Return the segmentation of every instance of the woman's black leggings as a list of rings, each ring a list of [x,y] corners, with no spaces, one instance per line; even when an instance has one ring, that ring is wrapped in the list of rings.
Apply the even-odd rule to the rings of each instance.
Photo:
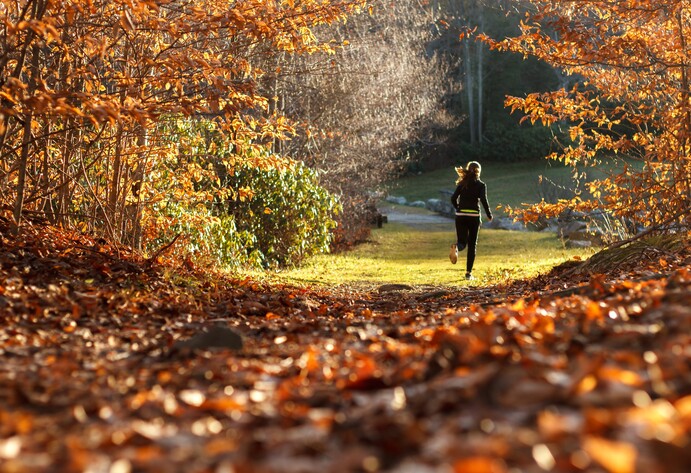
[[[480,217],[464,216],[455,216],[455,222],[457,237],[457,247],[459,252],[467,246],[466,270],[468,273],[472,272],[473,267],[476,254],[476,249],[480,225]]]

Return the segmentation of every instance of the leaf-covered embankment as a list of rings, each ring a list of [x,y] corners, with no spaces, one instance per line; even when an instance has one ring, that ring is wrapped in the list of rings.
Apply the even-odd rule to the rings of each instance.
[[[595,276],[580,268],[559,268],[549,275],[503,287],[378,290],[303,289],[213,278],[148,262],[95,241],[49,228],[34,228],[19,239],[2,238],[0,258],[0,472],[129,471],[460,471],[464,472],[553,471],[688,471],[691,418],[691,258],[688,248],[641,250],[635,260],[621,261]],[[242,347],[218,348],[229,336],[219,325],[242,337]],[[219,334],[215,342],[186,343],[202,333]]]

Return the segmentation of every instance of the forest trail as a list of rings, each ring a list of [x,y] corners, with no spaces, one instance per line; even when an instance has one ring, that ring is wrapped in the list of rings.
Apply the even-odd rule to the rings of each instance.
[[[56,230],[37,229],[18,240],[3,239],[0,248],[0,450],[0,472],[350,472],[373,471],[426,472],[650,471],[685,472],[691,469],[688,445],[691,425],[691,252],[685,246],[674,253],[644,250],[632,264],[613,266],[607,274],[592,275],[571,265],[535,279],[502,286],[457,289],[384,286],[366,291],[346,288],[308,289],[213,277],[203,273],[153,264],[95,241]]]

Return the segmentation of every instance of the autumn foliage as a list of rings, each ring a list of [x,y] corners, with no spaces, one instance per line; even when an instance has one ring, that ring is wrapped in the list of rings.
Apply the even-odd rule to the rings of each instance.
[[[172,196],[190,209],[214,199],[240,199],[219,187],[208,189],[199,184],[205,179],[218,179],[211,165],[202,158],[180,155],[176,125],[181,120],[208,120],[230,149],[222,165],[231,170],[236,161],[261,167],[283,162],[274,152],[274,143],[292,134],[293,126],[268,107],[272,99],[259,87],[267,72],[260,67],[266,56],[331,50],[331,45],[319,43],[310,28],[337,21],[363,6],[364,1],[274,1],[244,0],[239,2],[170,0],[82,1],[25,0],[0,2],[0,203],[4,214],[11,217],[15,233],[26,216],[105,235],[114,242],[123,242],[139,248],[159,235],[160,225],[152,208]],[[170,187],[158,185],[173,168],[175,174]]]
[[[291,125],[270,112],[269,97],[261,93],[255,57],[277,51],[305,53],[321,48],[309,31],[312,25],[339,20],[361,2],[283,1],[2,1],[1,33],[0,246],[0,473],[263,472],[602,472],[691,472],[691,250],[687,239],[664,235],[598,254],[586,262],[572,261],[534,279],[484,287],[341,286],[308,288],[233,279],[183,259],[161,260],[118,243],[172,237],[176,225],[203,223],[213,208],[253,199],[253,180],[299,168],[275,155],[272,142],[291,132]],[[521,39],[495,45],[534,53],[587,79],[571,90],[509,101],[526,110],[528,118],[569,125],[573,141],[561,158],[572,163],[595,163],[610,153],[625,154],[634,171],[608,178],[571,204],[586,209],[598,207],[645,225],[687,223],[689,187],[685,24],[683,2],[538,2],[560,41],[528,22]],[[254,199],[253,213],[270,216],[270,204]],[[564,204],[541,207],[545,213],[558,212]],[[301,207],[283,203],[286,214]],[[177,204],[188,221],[177,219]]]
[[[688,227],[691,210],[691,168],[689,164],[691,129],[691,109],[689,77],[689,37],[691,33],[691,14],[685,1],[642,0],[617,2],[584,0],[572,1],[552,1],[532,0],[528,2],[530,12],[522,23],[520,36],[499,41],[487,40],[494,48],[534,56],[562,70],[576,85],[552,92],[507,98],[507,105],[526,114],[524,120],[563,127],[567,138],[562,151],[548,156],[579,168],[600,168],[604,162],[620,159],[619,170],[604,178],[592,180],[584,191],[569,201],[540,204],[522,212],[528,220],[560,214],[567,208],[589,212],[602,211],[633,231],[642,228],[672,229],[679,225]]]

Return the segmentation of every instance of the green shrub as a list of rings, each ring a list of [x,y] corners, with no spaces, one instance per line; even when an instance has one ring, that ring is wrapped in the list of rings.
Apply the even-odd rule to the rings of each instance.
[[[522,162],[538,160],[548,155],[553,151],[556,130],[541,126],[521,127],[511,124],[498,123],[490,122],[486,127],[484,135],[486,141],[481,145],[472,145],[466,142],[458,143],[457,162],[467,162],[472,160],[502,162]]]
[[[252,235],[252,241],[245,240],[247,256],[254,264],[258,263],[265,267],[276,266],[291,266],[316,253],[328,251],[332,238],[332,232],[336,225],[334,218],[339,208],[337,199],[326,191],[319,183],[317,173],[301,163],[295,163],[286,168],[270,168],[266,169],[243,165],[235,169],[231,179],[232,185],[238,189],[245,187],[252,189],[254,196],[244,201],[236,200],[231,202],[227,217],[231,217],[235,227],[228,230],[228,234]]]
[[[260,268],[295,265],[304,258],[319,252],[328,251],[336,224],[334,218],[339,209],[338,200],[319,184],[317,173],[300,162],[292,162],[270,154],[265,146],[254,146],[250,142],[241,148],[231,143],[207,120],[170,119],[168,135],[175,143],[177,152],[159,161],[154,171],[157,195],[167,196],[152,203],[146,222],[152,236],[147,242],[147,250],[152,253],[166,245],[178,234],[183,237],[169,253],[175,256],[190,255],[199,262],[231,268],[249,267]],[[180,176],[195,176],[185,181]]]
[[[554,136],[551,128],[541,126],[519,127],[498,125],[494,126],[488,125],[485,133],[489,141],[482,146],[484,158],[491,161],[512,162],[521,162],[539,159],[548,155],[552,150]]]

